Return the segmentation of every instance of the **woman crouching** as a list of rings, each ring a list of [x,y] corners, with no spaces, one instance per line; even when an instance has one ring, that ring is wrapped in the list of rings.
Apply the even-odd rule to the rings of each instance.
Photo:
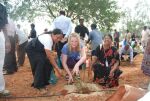
[[[103,85],[105,87],[111,87],[118,86],[118,78],[122,72],[119,69],[119,52],[118,54],[117,49],[113,46],[112,45],[112,36],[108,34],[104,36],[103,44],[99,45],[96,49],[94,55],[92,57],[92,64],[94,75],[94,79],[93,81],[100,84],[101,85]]]
[[[79,68],[81,68],[81,65],[85,62],[86,58],[85,49],[83,46],[82,44],[81,46],[80,39],[80,38],[78,34],[74,33],[73,33],[69,36],[68,43],[65,44],[62,49],[62,64],[67,73],[66,77],[66,79],[68,74],[68,83],[72,83],[73,81],[73,75],[79,75]]]

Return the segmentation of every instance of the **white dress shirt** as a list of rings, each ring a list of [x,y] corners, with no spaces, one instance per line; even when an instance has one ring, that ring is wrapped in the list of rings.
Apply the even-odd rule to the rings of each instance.
[[[44,49],[50,50],[51,51],[52,50],[53,42],[52,38],[50,34],[42,34],[44,35],[40,35],[38,38],[39,41],[44,45]]]
[[[6,24],[4,29],[4,33],[7,33],[8,37],[9,36],[15,37],[14,36],[16,32],[16,28],[14,23],[9,17],[8,19],[8,24]]]
[[[147,46],[147,42],[150,37],[150,31],[148,30],[143,30],[141,34],[142,34],[142,39],[141,40],[143,47],[146,47]]]
[[[24,42],[28,41],[28,38],[26,33],[23,33],[25,32],[21,29],[17,29],[16,32],[16,33],[18,37],[18,41],[19,45],[23,44]]]
[[[52,29],[53,29],[57,28],[62,30],[63,34],[65,34],[65,37],[69,37],[67,36],[71,33],[72,29],[72,24],[71,19],[63,15],[60,15],[60,16],[56,18],[52,24]]]

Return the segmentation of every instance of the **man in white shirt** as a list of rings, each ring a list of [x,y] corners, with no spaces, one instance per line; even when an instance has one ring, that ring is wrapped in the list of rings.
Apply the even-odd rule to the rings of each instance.
[[[147,26],[144,26],[144,28],[141,33],[142,36],[141,41],[142,45],[145,51],[146,45],[147,47],[147,42],[150,37],[150,33],[148,29],[147,30]]]
[[[72,23],[70,18],[65,16],[65,11],[60,10],[62,11],[59,12],[60,16],[56,17],[53,22],[52,24],[52,28],[54,29],[57,28],[62,30],[64,37],[61,41],[56,44],[56,50],[58,55],[58,59],[60,62],[61,50],[62,48],[67,41],[69,34],[71,34],[72,30]]]
[[[25,58],[25,46],[27,45],[28,41],[28,37],[24,31],[22,30],[20,25],[18,23],[17,28],[17,30],[16,31],[18,43],[17,52],[18,62],[18,66],[23,66]]]
[[[60,74],[59,70],[60,70],[55,60],[55,57],[53,55],[52,48],[53,44],[59,42],[63,37],[62,31],[59,29],[54,29],[52,32],[52,34],[43,34],[34,39],[29,42],[26,48],[26,50],[31,66],[32,72],[34,79],[32,85],[33,87],[41,90],[45,88],[45,86],[49,84],[48,82],[50,78],[50,74],[53,68],[54,67]]]
[[[125,38],[130,45],[131,43],[131,34],[128,29],[127,31],[126,29],[126,33]]]
[[[133,52],[133,50],[131,46],[127,43],[124,47],[121,48],[119,52],[120,58],[121,60],[125,59],[123,60],[129,60],[131,64],[133,63],[133,59],[137,54],[137,52]]]
[[[57,28],[62,30],[63,33],[65,38],[67,38],[71,32],[72,30],[72,23],[70,18],[65,16],[65,11],[61,11],[59,12],[60,14],[61,15],[55,18],[53,24],[52,22],[52,27],[53,29]]]
[[[3,30],[5,26],[8,22],[7,17],[7,12],[6,7],[2,4],[0,2],[0,12],[1,10],[0,16],[0,20],[1,18],[0,23],[0,96],[5,96],[10,94],[8,90],[5,89],[5,82],[3,74],[3,67],[5,55],[5,54],[6,49],[8,53],[9,52],[11,47],[10,44],[10,43],[7,33],[4,33]]]

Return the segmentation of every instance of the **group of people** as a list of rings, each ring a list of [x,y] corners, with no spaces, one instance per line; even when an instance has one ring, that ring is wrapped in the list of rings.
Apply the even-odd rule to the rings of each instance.
[[[138,88],[131,86],[128,85],[120,86],[115,93],[113,93],[110,97],[105,100],[108,101],[149,101],[150,97],[150,82],[147,88],[147,89]],[[143,49],[142,51],[144,54],[143,60],[142,61],[141,68],[144,74],[149,75],[150,75],[150,67],[149,69],[150,65],[150,44],[149,46],[150,42],[150,28],[149,28],[146,26],[144,26],[142,31],[141,34],[142,38],[141,39],[141,45]],[[133,48],[135,48],[136,45],[137,47],[137,42],[135,42],[135,44]],[[131,46],[130,45],[130,50],[133,50]],[[130,56],[131,59],[131,56],[135,55],[135,53],[131,55]],[[135,38],[133,38],[133,41],[135,41]],[[132,57],[131,61],[133,59]],[[126,44],[125,47],[126,49]],[[140,49],[139,47],[138,50]],[[127,46],[129,46],[128,44]]]
[[[36,34],[35,25],[31,23],[31,31],[29,37],[25,36],[20,29],[20,25],[17,25],[18,29],[16,32],[18,33],[17,37],[18,41],[18,65],[21,66],[23,65],[25,58],[25,51],[29,59],[30,64],[33,77],[33,82],[31,86],[40,90],[45,90],[45,87],[50,83],[49,81],[52,77],[52,71],[56,71],[61,78],[62,74],[62,67],[66,72],[65,79],[70,83],[74,83],[74,76],[78,76],[80,79],[80,70],[85,63],[86,65],[87,55],[87,49],[86,44],[91,44],[91,57],[90,55],[91,64],[87,64],[92,72],[93,71],[94,76],[93,77],[93,82],[97,83],[105,87],[114,87],[119,85],[119,76],[121,75],[122,71],[119,69],[120,61],[124,58],[123,55],[129,54],[130,61],[132,64],[134,56],[138,53],[133,52],[129,39],[128,34],[125,38],[125,43],[122,47],[118,53],[119,45],[119,32],[115,31],[113,38],[109,33],[103,36],[101,32],[97,29],[97,24],[91,24],[91,31],[89,32],[88,28],[84,24],[84,19],[80,17],[79,22],[80,24],[75,27],[74,33],[72,33],[72,23],[70,18],[66,17],[64,11],[60,11],[60,15],[53,21],[52,26],[53,30],[48,32],[47,28],[44,33],[38,36]],[[16,60],[15,56],[15,45],[13,45],[14,41],[11,35],[9,38],[6,32],[5,35],[5,27],[7,27],[7,22],[3,23],[0,23],[0,30],[1,40],[3,44],[0,44],[1,48],[0,47],[1,60],[0,73],[0,93],[5,93],[6,91],[4,85],[3,72],[3,68],[4,57],[6,61],[10,60]],[[9,73],[17,71],[17,63],[12,63],[15,64],[14,68],[10,65],[13,70],[9,72],[8,66],[4,65],[5,69]],[[84,43],[84,39],[87,34],[88,40]],[[5,44],[5,39],[9,39],[8,43]],[[5,52],[9,55],[5,57]],[[7,36],[4,40],[3,35]],[[11,44],[11,51],[10,50],[10,42]],[[28,43],[28,38],[30,38],[30,40]],[[12,50],[14,54],[10,53]],[[114,44],[112,43],[114,38]],[[11,27],[7,29],[12,29]],[[6,51],[5,51],[5,47],[6,45]],[[4,21],[8,19],[4,19]],[[15,33],[11,32],[9,33]],[[10,25],[13,26],[15,25]]]
[[[83,23],[84,19],[83,18],[79,19],[80,25],[75,26],[75,30],[73,34],[71,31],[72,28],[71,23],[71,19],[65,16],[65,12],[64,11],[60,11],[60,16],[56,18],[52,24],[53,28],[53,31],[42,34],[35,38],[29,42],[26,48],[26,50],[31,66],[32,72],[34,79],[32,86],[39,89],[44,89],[49,82],[50,77],[51,79],[51,74],[53,70],[59,74],[60,75],[62,75],[61,68],[62,66],[66,72],[65,78],[68,82],[69,83],[73,83],[74,81],[74,76],[76,76],[80,77],[80,72],[79,72],[82,67],[86,62],[87,56],[86,49],[87,49],[85,44],[86,44],[91,42],[92,50],[91,55],[92,65],[91,63],[89,67],[94,73],[94,77],[93,81],[107,87],[111,87],[118,86],[118,78],[121,73],[122,73],[119,69],[120,60],[119,59],[119,54],[114,46],[112,46],[113,39],[111,35],[106,35],[103,40],[102,38],[102,34],[97,28],[96,24],[92,24],[91,27],[91,32],[88,31],[87,27],[85,27]],[[86,42],[83,43],[84,38],[86,34],[90,37],[89,38]],[[61,65],[59,65],[57,60],[61,61]],[[55,56],[54,53],[58,53]]]

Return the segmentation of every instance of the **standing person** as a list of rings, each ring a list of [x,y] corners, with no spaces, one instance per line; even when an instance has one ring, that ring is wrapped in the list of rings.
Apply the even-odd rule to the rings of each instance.
[[[96,49],[95,53],[92,57],[92,66],[94,74],[94,78],[93,81],[99,83],[99,84],[104,86],[107,87],[111,87],[118,86],[118,82],[120,74],[122,73],[119,69],[119,52],[118,54],[117,49],[113,46],[112,45],[112,40],[113,40],[111,35],[109,34],[104,36],[104,40],[103,44],[98,46]]]
[[[59,29],[54,29],[52,32],[52,34],[43,34],[34,39],[29,42],[26,48],[27,56],[28,54],[29,61],[31,65],[32,72],[34,80],[33,81],[32,86],[35,88],[42,90],[42,91],[45,90],[45,86],[49,84],[48,82],[50,78],[49,79],[51,71],[53,68],[54,67],[58,72],[59,70],[59,68],[57,64],[56,65],[55,57],[53,57],[52,47],[54,43],[56,43],[62,39],[63,37],[62,31]]]
[[[16,54],[15,52],[16,48],[16,40],[15,36],[16,32],[16,28],[14,22],[10,19],[8,17],[8,25],[7,23],[4,29],[4,33],[7,33],[9,39],[11,44],[11,48],[10,52],[6,53],[4,62],[4,66],[5,74],[12,74],[16,72],[17,72],[18,68],[17,69]]]
[[[25,48],[28,42],[28,38],[25,32],[22,30],[20,25],[18,23],[17,27],[17,31],[16,31],[18,43],[17,52],[18,62],[18,66],[23,66],[25,59]]]
[[[91,43],[92,55],[94,54],[95,50],[98,46],[100,44],[102,44],[102,34],[99,30],[98,32],[97,25],[95,24],[91,24],[91,28],[92,30],[89,34],[89,38],[87,42],[88,44],[91,39]]]
[[[9,39],[6,32],[5,34],[3,31],[3,30],[5,26],[8,22],[7,17],[7,13],[5,5],[4,7],[0,2],[0,12],[1,10],[0,19],[1,19],[0,22],[0,94],[1,96],[5,96],[10,94],[8,90],[5,89],[5,83],[3,73],[3,67],[5,55],[5,45],[6,47],[7,52],[9,52],[11,47]]]
[[[131,37],[131,45],[133,49],[133,46],[135,46],[136,40],[136,36],[134,32]]]
[[[72,23],[70,18],[65,16],[65,14],[66,16],[65,11],[62,10],[59,12],[60,16],[56,17],[56,20],[55,18],[53,24],[52,22],[52,27],[53,29],[57,28],[62,30],[63,33],[65,38],[68,38],[69,34],[71,34],[72,28]]]
[[[127,43],[131,44],[131,34],[127,28],[125,38],[127,41]]]
[[[114,44],[117,49],[119,49],[119,37],[120,37],[119,33],[115,28],[114,33]]]
[[[145,50],[147,46],[148,39],[150,38],[150,33],[147,28],[147,26],[144,26],[144,27],[141,34],[142,35],[141,42],[144,49]]]
[[[142,62],[141,68],[142,68],[144,74],[150,75],[150,37],[147,41],[147,45],[145,49],[144,56]]]
[[[61,50],[65,43],[67,43],[67,40],[70,33],[71,35],[72,27],[72,23],[70,18],[65,16],[65,11],[62,10],[59,12],[60,16],[59,16],[55,19],[54,20],[53,24],[52,22],[52,27],[53,29],[57,28],[62,30],[64,38],[59,42],[56,44],[56,49],[58,56],[58,60],[61,64],[60,60],[61,52]]]
[[[79,76],[79,69],[86,59],[85,48],[81,45],[80,40],[80,38],[78,34],[74,33],[73,33],[69,36],[68,43],[63,46],[62,51],[62,62],[63,66],[67,73],[66,77],[67,76],[69,76],[69,78],[68,83],[72,83],[73,81],[73,76],[74,74],[78,76]],[[74,73],[71,73],[72,72]]]
[[[79,21],[80,24],[75,27],[75,32],[79,34],[81,39],[84,40],[86,34],[89,35],[89,31],[87,27],[84,26],[84,19],[82,18],[80,18]]]
[[[35,39],[37,35],[36,36],[37,33],[35,29],[35,24],[34,25],[32,22],[31,27],[30,35],[28,37],[31,41],[34,37]]]
[[[131,41],[136,41],[136,36],[134,32],[131,37]]]

